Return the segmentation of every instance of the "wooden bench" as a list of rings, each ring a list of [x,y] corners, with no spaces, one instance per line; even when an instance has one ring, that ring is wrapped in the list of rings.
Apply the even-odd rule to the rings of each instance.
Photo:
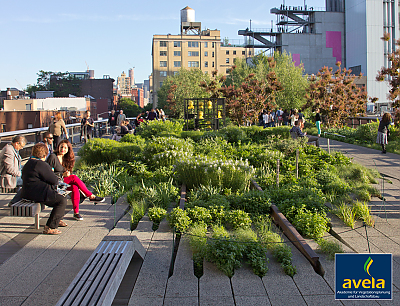
[[[119,237],[105,237],[87,261],[55,306],[80,305],[111,305],[117,292],[121,282],[136,250],[143,259],[146,252],[136,236],[123,236]]]
[[[35,201],[25,200],[27,199],[23,199],[13,204],[11,204],[10,209],[11,207],[10,215],[12,216],[25,217],[34,217],[35,219],[35,228],[39,230],[39,213],[45,208],[44,204],[33,202]]]

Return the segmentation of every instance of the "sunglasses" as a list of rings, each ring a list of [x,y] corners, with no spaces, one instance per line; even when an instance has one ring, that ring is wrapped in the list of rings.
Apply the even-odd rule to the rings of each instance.
[[[47,139],[53,139],[53,137],[47,137]]]

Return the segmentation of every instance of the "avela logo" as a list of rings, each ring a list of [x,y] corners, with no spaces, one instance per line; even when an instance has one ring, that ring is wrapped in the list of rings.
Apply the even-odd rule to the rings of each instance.
[[[360,287],[360,285],[364,288],[366,289],[371,288],[377,288],[384,289],[385,287],[385,280],[383,279],[379,279],[375,280],[371,275],[369,271],[371,265],[372,265],[373,261],[371,257],[370,258],[369,256],[364,265],[364,271],[370,276],[371,276],[371,279],[366,278],[364,279],[344,279],[342,287],[345,289],[350,289],[354,288],[356,289]]]

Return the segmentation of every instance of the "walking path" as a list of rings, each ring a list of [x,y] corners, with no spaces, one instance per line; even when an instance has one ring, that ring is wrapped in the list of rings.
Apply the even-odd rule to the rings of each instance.
[[[146,250],[146,254],[137,278],[131,281],[134,287],[126,290],[126,296],[114,301],[114,305],[279,305],[400,305],[400,237],[399,232],[400,188],[400,156],[392,154],[382,155],[379,151],[338,142],[331,141],[331,149],[339,150],[366,166],[373,166],[375,161],[378,171],[389,176],[393,184],[385,183],[385,207],[380,199],[373,199],[372,206],[376,222],[376,228],[367,228],[371,252],[393,253],[394,301],[334,301],[334,263],[321,254],[320,260],[326,272],[324,277],[317,275],[307,260],[292,246],[293,260],[298,272],[293,278],[285,275],[276,260],[269,254],[269,270],[266,276],[259,278],[245,265],[230,279],[219,271],[212,264],[204,263],[204,275],[199,279],[194,276],[190,250],[186,237],[181,239],[172,276],[168,278],[173,247],[173,235],[165,219],[156,232],[152,232],[150,220],[145,216],[134,231],[130,231],[129,215],[123,216],[128,206],[124,198],[118,200],[116,212],[108,197],[107,202],[95,206],[87,201],[82,204],[80,211],[84,218],[81,222],[72,219],[72,211],[68,212],[65,218],[69,226],[61,229],[63,233],[58,236],[40,235],[41,230],[34,230],[33,219],[9,217],[6,204],[13,195],[7,194],[0,194],[0,260],[0,301],[0,305],[55,305],[58,300],[100,242],[106,236],[119,236],[136,235]],[[368,245],[364,228],[350,230],[333,216],[332,222],[335,230],[358,252],[368,252]],[[45,225],[46,217],[42,212],[41,227]],[[321,147],[326,148],[327,139],[321,139]],[[114,226],[114,213],[120,221]],[[317,247],[310,241],[313,248]],[[346,251],[352,251],[346,247]]]

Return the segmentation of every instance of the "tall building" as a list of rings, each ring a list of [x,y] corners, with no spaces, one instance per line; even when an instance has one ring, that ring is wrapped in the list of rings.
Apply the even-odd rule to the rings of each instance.
[[[220,30],[201,30],[201,22],[195,22],[195,11],[189,7],[185,7],[181,12],[181,33],[178,35],[154,35],[152,45],[153,85],[150,89],[153,98],[153,105],[157,106],[157,91],[161,86],[166,77],[175,75],[181,68],[189,69],[194,68],[198,68],[209,74],[217,69],[219,73],[226,74],[233,64],[235,58],[246,58],[254,55],[254,48],[247,48],[242,45],[230,43],[228,39],[221,40]]]
[[[342,66],[352,70],[353,74],[357,75],[361,72],[363,76],[358,85],[365,85],[369,96],[379,98],[378,103],[387,107],[389,103],[387,96],[389,90],[386,82],[376,82],[376,75],[381,68],[389,65],[387,55],[395,50],[395,43],[399,36],[399,0],[326,0],[326,11],[315,11],[312,7],[302,6],[288,6],[282,5],[278,8],[273,8],[269,11],[277,16],[276,25],[263,31],[250,29],[239,30],[238,34],[247,37],[252,37],[260,43],[250,45],[256,48],[265,48],[274,51],[286,51],[291,54],[296,65],[303,65],[306,74],[316,74],[323,66],[334,67],[336,62],[341,62]],[[385,33],[390,33],[390,41],[386,42],[381,40]]]
[[[128,78],[124,72],[122,72],[120,77],[117,78],[118,93],[122,96],[131,96],[131,80],[129,76]]]
[[[128,72],[129,73],[130,83],[130,88],[132,88],[133,87],[135,83],[134,82],[134,68],[130,68]]]

